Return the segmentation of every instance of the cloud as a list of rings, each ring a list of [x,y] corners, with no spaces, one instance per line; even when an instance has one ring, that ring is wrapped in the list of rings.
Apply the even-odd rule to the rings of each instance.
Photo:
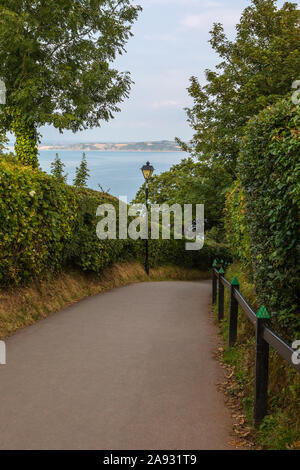
[[[235,26],[239,21],[241,14],[240,10],[229,9],[223,10],[218,8],[198,14],[188,14],[181,20],[180,24],[181,30],[203,30],[206,32],[213,27],[213,23],[219,22],[223,24],[225,29],[234,29]]]
[[[156,101],[152,103],[152,108],[156,109],[163,108],[171,108],[175,107],[177,107],[175,108],[182,107],[182,105],[180,102],[173,100],[164,100],[160,101]]]

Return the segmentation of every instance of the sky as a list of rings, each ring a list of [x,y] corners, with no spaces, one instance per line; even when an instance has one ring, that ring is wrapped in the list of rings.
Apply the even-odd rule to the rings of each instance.
[[[188,93],[189,78],[195,74],[204,84],[205,78],[205,69],[214,67],[220,61],[208,42],[210,29],[215,21],[223,23],[227,36],[233,37],[235,33],[235,26],[239,19],[244,8],[250,4],[250,0],[140,0],[133,2],[141,5],[143,10],[133,28],[134,35],[127,44],[127,53],[117,58],[116,67],[121,71],[130,71],[132,80],[135,82],[131,90],[130,98],[121,104],[121,112],[112,120],[98,128],[91,129],[74,134],[70,131],[62,133],[50,126],[41,127],[42,143],[101,142],[121,142],[155,140],[173,140],[175,136],[188,141],[192,136],[192,131],[188,125],[184,108],[193,105]],[[279,1],[277,5],[281,6],[283,2]]]

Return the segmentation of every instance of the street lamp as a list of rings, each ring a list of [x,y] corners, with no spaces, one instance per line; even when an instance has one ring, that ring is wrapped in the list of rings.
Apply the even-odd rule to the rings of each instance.
[[[146,185],[146,237],[145,244],[146,248],[145,267],[145,269],[148,276],[149,274],[149,248],[148,235],[149,237],[148,230],[148,202],[149,180],[152,175],[154,171],[154,167],[150,164],[149,160],[141,169],[142,172],[145,179]]]

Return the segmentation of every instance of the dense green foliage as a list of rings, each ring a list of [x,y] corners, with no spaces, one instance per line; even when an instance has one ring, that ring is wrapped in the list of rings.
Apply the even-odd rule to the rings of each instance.
[[[22,138],[27,141],[25,149],[21,143],[17,145],[16,152],[21,161],[31,164],[29,146],[34,138],[35,151],[30,153],[35,165],[36,149],[38,137],[36,129],[45,124],[51,124],[60,130],[67,129],[74,131],[100,125],[101,120],[108,120],[119,110],[118,105],[129,93],[131,82],[129,73],[122,73],[111,66],[117,55],[125,52],[125,45],[131,34],[131,27],[137,17],[140,8],[132,5],[131,0],[49,0],[45,1],[35,0],[0,0],[0,77],[4,80],[7,91],[6,105],[2,111],[1,126],[8,130],[14,131],[16,126],[24,128]],[[15,119],[16,114],[22,116],[22,123]]]
[[[76,217],[74,223],[72,237],[66,247],[66,258],[71,265],[76,266],[85,271],[101,272],[107,266],[114,262],[134,258],[135,253],[135,249],[131,242],[126,240],[98,240],[96,233],[96,227],[99,220],[96,216],[97,207],[101,204],[105,203],[113,204],[118,214],[118,200],[102,193],[84,188],[74,189],[77,203]]]
[[[71,238],[76,210],[76,198],[72,189],[58,182],[54,178],[27,166],[10,164],[0,159],[0,284],[19,283],[25,280],[29,280],[34,276],[38,276],[46,270],[59,269],[62,264],[64,256],[64,247],[67,241]]]
[[[226,195],[225,220],[226,237],[232,254],[235,259],[242,260],[245,267],[249,267],[251,264],[251,252],[250,254],[251,241],[249,236],[247,223],[245,213],[245,193],[240,181],[238,179],[234,184],[233,189]]]
[[[182,147],[201,160],[222,166],[234,178],[236,173],[236,163],[240,147],[240,140],[244,132],[244,127],[249,119],[267,106],[275,102],[290,91],[293,81],[300,77],[300,30],[299,26],[300,12],[296,3],[286,2],[282,8],[277,8],[275,0],[252,0],[251,5],[245,9],[239,23],[236,27],[237,37],[231,41],[225,36],[222,24],[215,24],[211,32],[211,46],[221,59],[216,71],[206,70],[207,82],[203,87],[196,77],[192,77],[189,92],[194,102],[193,107],[187,110],[188,122],[195,132],[190,145],[181,143]]]
[[[210,232],[217,239],[224,242],[223,235],[223,210],[226,190],[230,184],[230,179],[227,174],[221,167],[213,169],[199,162],[195,162],[191,157],[183,160],[178,164],[172,166],[170,170],[154,176],[151,178],[149,190],[149,199],[151,204],[179,204],[182,206],[185,204],[205,204],[205,225],[206,233]],[[138,191],[135,201],[143,203],[145,198],[145,183]]]
[[[271,107],[267,108],[249,122],[243,141],[238,163],[242,187],[235,195],[229,195],[227,202],[227,209],[230,215],[228,222],[230,229],[229,235],[234,247],[234,253],[245,262],[251,261],[252,271],[259,300],[268,307],[273,316],[273,321],[286,332],[299,331],[300,325],[299,311],[297,311],[297,294],[300,282],[299,263],[299,246],[300,170],[300,106],[295,106],[289,97]]]
[[[76,266],[86,271],[100,272],[113,262],[132,259],[144,261],[145,247],[143,240],[99,240],[96,234],[96,227],[99,220],[96,216],[96,208],[103,203],[113,204],[118,214],[119,201],[111,196],[88,189],[68,186],[56,178],[41,171],[13,162],[13,157],[0,159],[0,285],[17,284],[29,281],[47,273],[61,270],[66,265]],[[150,240],[150,261],[152,265],[167,264],[175,264],[206,269],[211,265],[212,258],[216,253],[225,259],[227,255],[226,248],[222,245],[208,245],[201,251],[189,252],[185,251],[185,241],[163,240]]]
[[[39,142],[39,138],[36,126],[32,123],[25,116],[24,117],[18,109],[13,111],[8,108],[5,111],[5,115],[4,122],[10,121],[10,129],[15,135],[16,139],[15,148],[15,152],[18,160],[25,165],[29,165],[34,168],[38,168],[38,152],[37,143]]]

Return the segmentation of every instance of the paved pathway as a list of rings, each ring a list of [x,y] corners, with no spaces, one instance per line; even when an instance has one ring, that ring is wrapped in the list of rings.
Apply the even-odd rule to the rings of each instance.
[[[86,299],[19,332],[7,340],[7,365],[0,367],[0,449],[7,449],[192,449],[226,449],[231,438],[231,419],[222,395],[216,390],[216,383],[222,379],[222,370],[213,357],[216,346],[216,329],[209,317],[210,282],[161,282],[137,284],[117,289]]]

